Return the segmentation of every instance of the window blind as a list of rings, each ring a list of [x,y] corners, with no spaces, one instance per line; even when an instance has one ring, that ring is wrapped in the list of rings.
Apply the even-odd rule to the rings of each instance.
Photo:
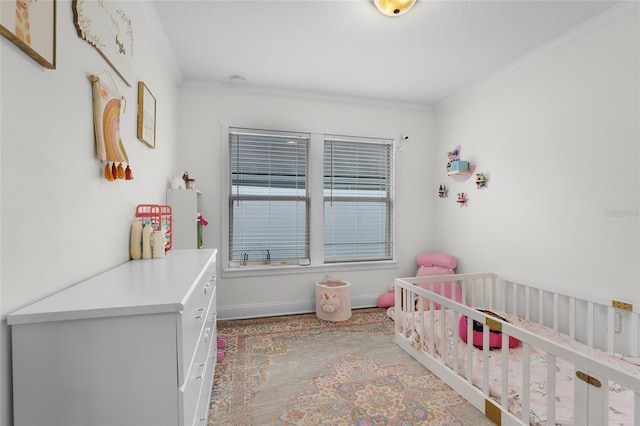
[[[393,259],[393,200],[392,196],[393,156],[393,143],[388,140],[353,140],[349,138],[332,137],[324,139],[324,175],[323,179],[324,197],[324,263],[388,260]]]
[[[308,157],[310,136],[304,134],[231,128],[229,132],[229,167],[230,172],[229,205],[229,258],[230,264],[242,265],[275,263],[280,264],[296,263],[298,259],[309,258],[309,230]]]

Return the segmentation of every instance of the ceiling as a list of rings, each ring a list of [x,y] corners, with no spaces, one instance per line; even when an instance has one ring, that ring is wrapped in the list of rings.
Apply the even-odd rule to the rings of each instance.
[[[446,1],[419,0],[407,14],[390,18],[377,11],[371,0],[188,0],[157,0],[146,6],[155,9],[170,44],[184,80],[224,86],[231,85],[232,75],[244,78],[243,88],[329,96],[352,97],[425,105],[433,105],[500,73],[515,63],[544,50],[566,36],[590,25],[595,17],[618,5],[616,1],[557,0],[465,1],[450,0]]]

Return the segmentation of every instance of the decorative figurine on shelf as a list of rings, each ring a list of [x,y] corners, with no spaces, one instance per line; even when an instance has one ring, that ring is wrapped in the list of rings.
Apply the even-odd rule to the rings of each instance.
[[[440,184],[438,192],[438,196],[441,198],[446,198],[448,194],[448,191],[445,185],[444,184]]]
[[[459,159],[459,155],[461,146],[459,145],[455,147],[453,151],[447,152],[447,157],[448,155],[449,162],[454,161]]]
[[[461,207],[466,204],[468,200],[465,193],[458,193],[457,196],[458,196],[457,201],[460,205]]]
[[[476,176],[475,182],[477,186],[477,189],[480,189],[486,187],[486,184],[488,180],[484,174],[485,173],[477,173]]]

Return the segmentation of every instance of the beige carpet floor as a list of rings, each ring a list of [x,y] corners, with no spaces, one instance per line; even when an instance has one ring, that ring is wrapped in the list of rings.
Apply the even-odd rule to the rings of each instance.
[[[393,323],[381,308],[353,310],[352,318],[342,322],[329,322],[318,319],[314,314],[218,322],[218,335],[226,340],[225,359],[217,364],[208,425],[337,425],[493,425],[485,416],[396,345],[393,341]]]

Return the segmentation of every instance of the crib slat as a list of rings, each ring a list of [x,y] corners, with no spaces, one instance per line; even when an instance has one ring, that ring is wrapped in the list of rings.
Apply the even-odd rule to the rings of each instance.
[[[470,346],[467,346],[467,355],[466,366],[465,370],[467,375],[467,382],[472,386],[473,372],[473,350],[470,349]],[[473,323],[471,318],[467,318],[467,342],[473,342]]]
[[[576,302],[575,297],[571,297],[569,303],[569,313],[570,317],[569,332],[570,337],[575,339],[576,314]]]
[[[593,302],[588,302],[587,311],[587,330],[588,328],[587,344],[591,347],[593,346],[594,330],[594,306]]]
[[[559,297],[558,293],[553,293],[553,329],[558,332],[559,322]]]
[[[615,315],[615,311],[613,307],[608,307],[607,310],[607,352],[611,353],[614,352],[614,343],[615,331],[614,327]]]
[[[505,390],[509,389],[508,384],[509,372],[508,367],[508,363],[509,345],[508,336],[506,333],[502,333],[502,360],[501,364],[502,370],[501,374],[502,382],[501,389]],[[508,392],[503,391],[501,397],[501,405],[504,407],[508,407]]]
[[[443,305],[439,311],[431,311],[434,315],[431,319],[435,318],[436,312],[440,312],[440,351],[441,355],[440,359],[442,364],[446,366],[447,340],[447,335],[445,329],[446,315],[447,309]],[[444,288],[444,285],[441,286]]]
[[[555,410],[556,406],[555,402],[556,390],[555,391],[556,383],[555,377],[556,375],[556,357],[551,354],[547,354],[547,420],[547,424],[553,425],[556,424],[555,419]]]
[[[631,313],[630,330],[630,355],[637,357],[640,352],[638,337],[639,331],[639,327],[640,315],[635,313]],[[636,422],[635,424],[640,424],[640,423]],[[638,413],[638,410],[635,411]]]
[[[530,344],[523,342],[522,379],[522,419],[523,423],[528,424],[530,423],[530,353]]]
[[[460,339],[459,338],[459,327],[453,327],[453,343],[454,341],[453,350],[453,371],[457,374],[459,374],[458,360],[459,348]],[[459,324],[460,316],[458,312],[454,310],[453,314],[454,320],[454,324]]]
[[[489,367],[489,327],[484,325],[483,330],[483,346],[482,350],[483,354],[483,382],[482,389],[486,399],[489,395]]]
[[[542,325],[544,325],[544,290],[542,289],[538,289],[538,320],[537,322]]]
[[[530,288],[529,286],[525,286],[525,319],[530,320],[530,303],[531,301]]]

